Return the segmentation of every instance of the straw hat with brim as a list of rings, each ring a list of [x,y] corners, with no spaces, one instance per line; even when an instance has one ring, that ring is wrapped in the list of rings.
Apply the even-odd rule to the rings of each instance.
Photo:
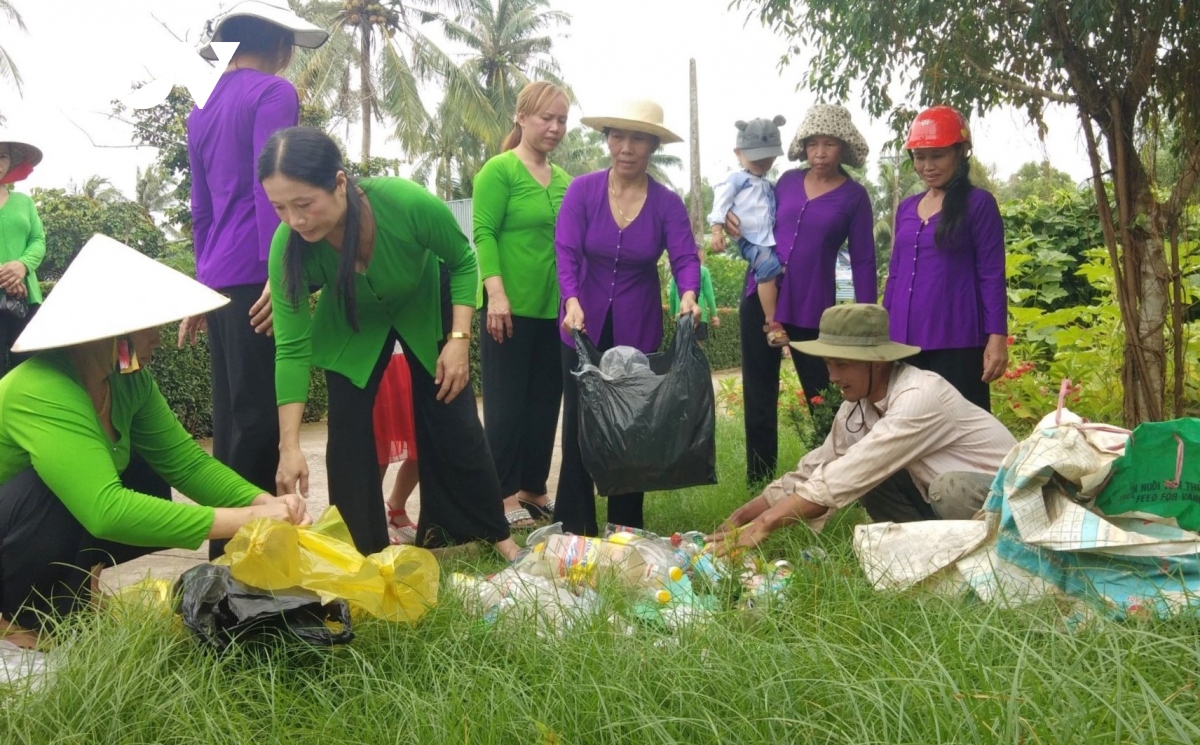
[[[849,111],[840,105],[816,104],[808,111],[789,147],[788,158],[793,161],[806,161],[805,143],[809,138],[819,136],[833,137],[845,143],[841,159],[844,164],[857,168],[863,166],[869,153],[869,147],[865,139],[852,122]]]
[[[216,61],[218,58],[211,46],[212,42],[224,41],[221,34],[221,26],[231,18],[241,16],[254,17],[293,32],[295,36],[295,46],[310,49],[314,49],[323,45],[329,37],[329,32],[298,16],[287,7],[286,0],[243,0],[207,22],[201,39],[199,52],[205,59]]]
[[[641,100],[628,103],[619,111],[610,116],[584,117],[580,119],[580,123],[602,132],[606,127],[645,133],[658,137],[661,144],[668,144],[682,142],[682,138],[663,126],[663,108],[658,104],[649,100]]]
[[[228,303],[229,298],[109,237],[96,234],[85,244],[12,347],[13,351],[24,352],[63,347],[119,336],[211,311]]]
[[[822,358],[862,361],[894,361],[920,353],[919,347],[894,342],[890,340],[888,311],[881,306],[873,304],[845,304],[832,306],[824,311],[820,320],[818,337],[815,341],[791,342],[790,346],[803,353]]]

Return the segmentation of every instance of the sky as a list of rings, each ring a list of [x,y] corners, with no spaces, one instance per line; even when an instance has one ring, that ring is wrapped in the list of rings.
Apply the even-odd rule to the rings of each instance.
[[[553,51],[580,104],[571,111],[572,127],[579,116],[608,114],[625,102],[648,97],[664,106],[667,127],[688,139],[689,58],[697,61],[701,174],[716,182],[733,167],[734,120],[785,115],[784,137],[791,138],[815,96],[796,87],[802,76],[802,60],[778,67],[786,44],[740,10],[728,10],[729,0],[551,0],[552,8],[570,13],[573,23],[561,30]],[[4,137],[30,141],[43,149],[46,158],[23,187],[63,187],[98,174],[132,196],[136,169],[154,162],[155,149],[131,147],[131,127],[110,117],[112,100],[130,93],[132,83],[172,74],[173,34],[194,42],[205,19],[221,9],[219,0],[14,0],[29,29],[24,34],[0,16],[0,41],[17,63],[24,80],[23,97],[10,85],[0,81],[0,109],[8,119]],[[1049,158],[1052,164],[1082,182],[1090,173],[1077,120],[1069,109],[1061,107],[1049,111],[1049,134],[1043,144],[1019,112],[1001,109],[971,120],[976,156],[1004,179],[1024,163]],[[856,94],[844,103],[872,148],[871,163],[892,134],[886,123],[867,118]],[[399,147],[375,137],[374,154],[402,158]],[[688,161],[689,145],[678,143],[665,150]],[[677,185],[686,185],[686,172],[672,176]]]

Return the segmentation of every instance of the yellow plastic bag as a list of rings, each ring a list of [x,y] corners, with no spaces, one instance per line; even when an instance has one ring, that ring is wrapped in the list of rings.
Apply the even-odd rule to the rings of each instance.
[[[410,546],[391,546],[366,558],[356,550],[346,527],[336,507],[330,507],[311,527],[297,527],[279,520],[263,519],[251,521],[242,527],[228,543],[225,555],[214,563],[229,565],[233,578],[266,591],[302,587],[318,594],[324,603],[334,599],[344,599],[352,606],[385,620],[415,623],[436,602],[439,584],[439,569],[435,558],[428,550]]]

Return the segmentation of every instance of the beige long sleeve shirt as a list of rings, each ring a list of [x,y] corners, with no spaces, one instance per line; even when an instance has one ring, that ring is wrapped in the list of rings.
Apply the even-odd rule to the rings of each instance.
[[[955,471],[994,473],[1016,441],[1009,431],[992,415],[970,403],[939,375],[898,362],[893,369],[885,398],[874,405],[864,400],[856,412],[857,403],[843,402],[824,444],[803,456],[796,470],[771,483],[762,493],[771,506],[793,494],[831,509],[809,523],[817,531],[836,510],[851,504],[901,469],[906,469],[924,497],[934,476]]]

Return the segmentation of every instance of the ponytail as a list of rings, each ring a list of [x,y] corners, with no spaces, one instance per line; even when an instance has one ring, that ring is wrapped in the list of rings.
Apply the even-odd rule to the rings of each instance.
[[[935,245],[940,249],[950,246],[957,235],[966,219],[968,195],[973,187],[969,177],[970,165],[970,155],[963,143],[955,145],[960,155],[958,167],[955,174],[946,186],[940,218],[935,231]]]

